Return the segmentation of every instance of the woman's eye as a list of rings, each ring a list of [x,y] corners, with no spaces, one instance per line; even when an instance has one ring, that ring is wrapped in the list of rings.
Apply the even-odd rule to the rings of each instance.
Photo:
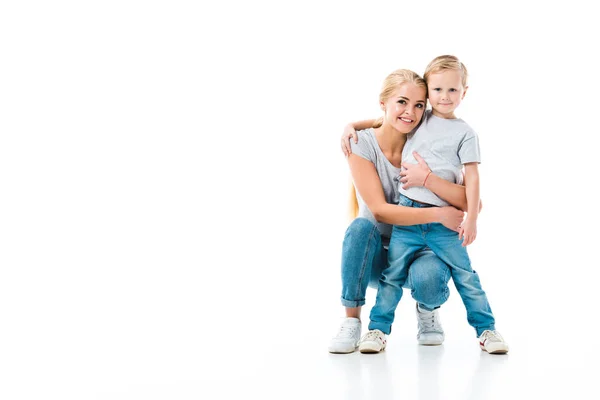
[[[406,104],[406,101],[401,99],[402,100],[398,100],[398,103],[401,104]]]
[[[425,106],[423,104],[419,103],[419,105],[418,103],[416,107],[418,108],[422,108]]]

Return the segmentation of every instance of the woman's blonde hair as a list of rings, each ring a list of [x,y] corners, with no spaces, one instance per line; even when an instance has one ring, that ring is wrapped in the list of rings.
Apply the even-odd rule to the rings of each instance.
[[[442,72],[448,70],[457,70],[461,72],[462,78],[462,83],[463,87],[467,86],[468,73],[466,68],[464,64],[455,56],[451,55],[443,55],[435,58],[430,62],[426,68],[424,75],[424,79],[428,81],[430,75]]]
[[[385,103],[401,85],[408,83],[412,83],[419,87],[423,88],[427,93],[427,85],[425,79],[413,71],[405,69],[398,69],[388,75],[383,82],[379,97],[379,101]],[[351,220],[357,217],[359,209],[357,198],[356,190],[353,183],[351,183],[350,193],[349,216]],[[373,128],[381,127],[383,123],[384,117],[381,117],[373,123]]]

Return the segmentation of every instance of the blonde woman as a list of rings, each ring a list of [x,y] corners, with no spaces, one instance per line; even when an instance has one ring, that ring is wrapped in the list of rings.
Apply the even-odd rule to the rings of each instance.
[[[361,308],[364,304],[367,286],[377,287],[380,279],[385,280],[385,270],[388,266],[387,251],[393,225],[413,225],[439,222],[450,229],[457,230],[463,220],[464,212],[452,206],[429,208],[414,208],[398,206],[398,184],[402,153],[408,134],[418,126],[425,110],[427,89],[425,81],[417,74],[408,70],[401,69],[393,72],[384,79],[379,101],[384,116],[375,122],[373,127],[362,132],[360,143],[352,143],[352,153],[347,157],[356,192],[358,215],[347,229],[343,243],[341,272],[342,280],[341,302],[345,309],[345,315],[338,333],[330,342],[329,351],[333,353],[352,353],[358,347],[362,326],[360,318]],[[440,345],[445,337],[435,310],[448,298],[448,283],[450,272],[447,266],[427,248],[416,254],[409,270],[409,275],[406,283],[419,306],[417,310],[419,332],[417,337],[420,344]],[[464,187],[448,182],[439,185],[435,192],[455,206],[465,210],[467,205]],[[385,337],[377,344],[382,351],[385,347]]]

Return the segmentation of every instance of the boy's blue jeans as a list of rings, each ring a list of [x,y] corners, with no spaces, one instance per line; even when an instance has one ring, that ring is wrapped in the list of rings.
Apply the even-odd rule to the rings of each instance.
[[[389,267],[384,270],[379,283],[376,302],[371,311],[369,329],[379,329],[385,333],[390,333],[396,307],[402,296],[402,287],[410,274],[411,264],[419,252],[427,247],[449,267],[456,288],[466,308],[468,322],[475,329],[478,337],[486,329],[495,330],[495,321],[487,297],[481,286],[477,273],[472,269],[466,248],[462,246],[462,242],[458,237],[458,233],[447,228],[439,223],[426,224],[409,226],[394,226],[389,249]],[[416,202],[400,194],[399,205],[411,207],[430,207],[432,206]]]
[[[358,307],[364,305],[367,286],[377,288],[383,271],[388,270],[388,251],[384,249],[379,231],[373,223],[364,218],[356,218],[347,229],[343,243],[342,256],[342,289],[341,302],[344,307]],[[412,296],[419,304],[420,308],[430,311],[438,307],[446,301],[449,295],[448,284],[450,277],[450,271],[447,265],[443,262],[429,249],[424,248],[415,253],[414,260],[408,269],[408,274],[404,287],[411,289]]]

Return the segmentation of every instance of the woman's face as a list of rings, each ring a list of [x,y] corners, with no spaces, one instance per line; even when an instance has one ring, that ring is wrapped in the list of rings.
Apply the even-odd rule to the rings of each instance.
[[[408,133],[414,129],[421,120],[426,104],[426,92],[425,88],[419,87],[412,83],[405,83],[397,88],[386,102],[381,104],[382,109],[385,113],[384,123],[390,125],[395,129],[401,133]]]

